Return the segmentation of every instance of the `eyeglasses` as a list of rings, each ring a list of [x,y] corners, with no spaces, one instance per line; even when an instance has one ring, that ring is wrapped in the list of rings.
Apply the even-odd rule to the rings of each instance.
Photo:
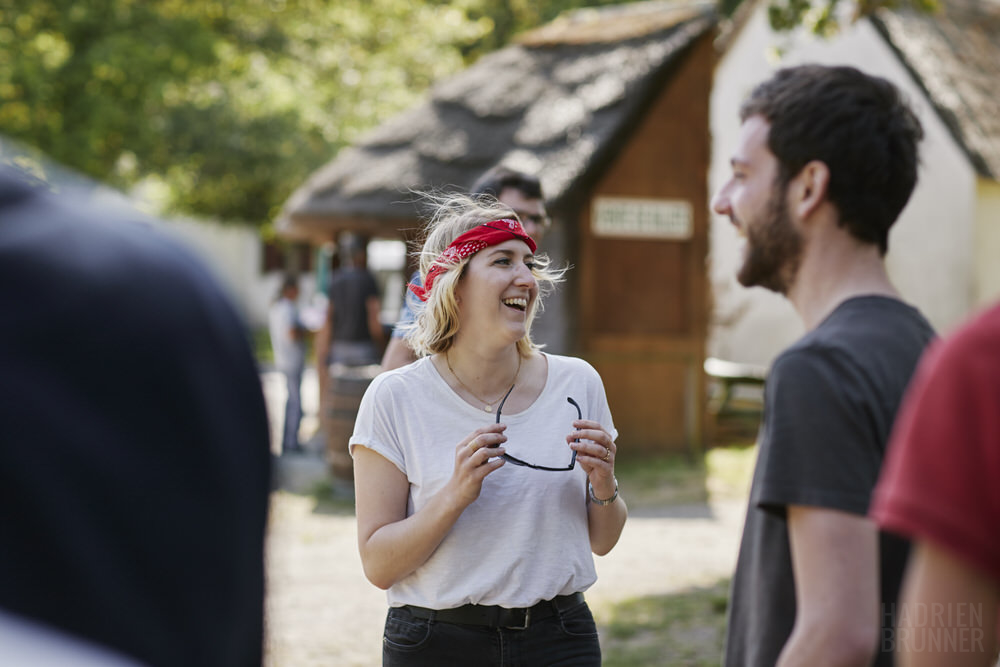
[[[530,221],[537,226],[542,227],[547,227],[550,225],[551,221],[550,217],[545,213],[531,213],[515,210],[514,212],[522,222]]]
[[[573,449],[570,464],[565,467],[552,467],[533,464],[522,460],[505,453],[500,457],[512,464],[531,468],[536,470],[551,471],[568,471],[574,468],[577,455],[577,451]],[[497,407],[496,414],[496,423],[500,422],[502,408],[506,400],[515,387],[512,385]],[[571,397],[567,397],[567,401],[576,408],[578,419],[582,419],[582,412],[580,407],[576,401]],[[576,442],[580,441],[577,438]]]

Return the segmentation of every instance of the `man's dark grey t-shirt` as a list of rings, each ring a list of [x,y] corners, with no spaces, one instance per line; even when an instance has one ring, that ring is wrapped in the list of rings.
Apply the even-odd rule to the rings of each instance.
[[[738,562],[732,585],[725,655],[726,667],[774,666],[791,632],[796,614],[795,588],[786,518],[787,505],[807,505],[866,515],[897,409],[921,354],[935,332],[919,311],[896,299],[879,296],[851,298],[840,305],[817,327],[776,358],[767,380],[758,457]],[[896,536],[880,533],[881,603],[889,611],[897,596],[909,545]],[[884,651],[880,650],[875,665],[892,665],[891,649]],[[892,616],[879,613],[884,623]]]
[[[369,270],[361,267],[353,267],[339,270],[332,275],[329,296],[333,308],[332,341],[368,342],[372,340],[368,322],[367,300],[371,297],[379,295],[376,280]]]

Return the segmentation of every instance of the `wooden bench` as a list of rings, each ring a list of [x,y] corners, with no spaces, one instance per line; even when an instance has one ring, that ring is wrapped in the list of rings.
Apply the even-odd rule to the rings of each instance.
[[[704,362],[704,371],[710,378],[718,383],[721,389],[718,396],[714,397],[709,409],[715,416],[745,412],[745,410],[734,409],[731,404],[733,397],[733,389],[740,386],[763,387],[766,381],[767,369],[763,366],[729,361],[712,357],[707,357]],[[750,412],[760,412],[758,407]]]

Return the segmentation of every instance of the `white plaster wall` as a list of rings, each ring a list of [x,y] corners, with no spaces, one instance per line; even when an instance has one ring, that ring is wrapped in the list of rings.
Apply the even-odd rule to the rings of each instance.
[[[205,221],[178,219],[170,219],[160,222],[160,229],[190,248],[207,264],[229,295],[249,326],[255,328],[266,326],[268,307],[280,286],[281,276],[276,273],[261,274],[262,250],[259,234],[255,229],[237,225],[226,225]],[[308,288],[307,284],[303,290],[303,295]]]
[[[921,147],[921,165],[918,186],[891,233],[887,266],[894,282],[906,300],[920,308],[939,331],[951,328],[973,308],[976,292],[974,245],[976,174],[914,81],[868,21],[845,27],[835,40],[822,40],[803,31],[778,37],[769,29],[762,2],[720,59],[711,98],[712,161],[709,178],[712,193],[729,177],[729,162],[739,131],[738,106],[755,85],[770,76],[777,68],[808,62],[850,65],[892,81],[904,91],[922,122],[926,136]],[[738,238],[728,218],[713,215],[711,219],[709,273],[715,307],[708,340],[708,355],[749,363],[769,364],[776,354],[802,334],[802,324],[786,300],[759,288],[745,289],[734,278],[739,264]],[[780,60],[773,55],[777,46],[785,53]]]

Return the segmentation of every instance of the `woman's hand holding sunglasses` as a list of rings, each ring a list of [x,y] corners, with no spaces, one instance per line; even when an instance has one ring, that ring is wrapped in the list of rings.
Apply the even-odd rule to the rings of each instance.
[[[477,429],[459,443],[456,448],[454,470],[451,482],[459,502],[466,506],[475,501],[481,492],[482,484],[486,476],[503,466],[505,462],[501,456],[505,450],[501,445],[508,439],[503,432],[507,426],[503,424],[492,424]]]
[[[565,437],[572,449],[577,452],[577,462],[583,467],[596,494],[601,497],[610,497],[615,491],[614,468],[616,446],[611,436],[598,422],[579,418],[572,423],[576,430]],[[606,491],[607,495],[601,495]]]

